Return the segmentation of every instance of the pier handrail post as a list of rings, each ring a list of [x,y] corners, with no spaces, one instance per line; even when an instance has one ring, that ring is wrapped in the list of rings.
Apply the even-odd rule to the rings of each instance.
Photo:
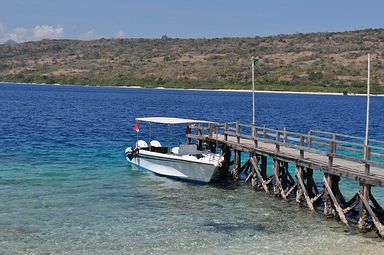
[[[367,161],[371,160],[370,159],[371,153],[371,147],[368,145],[364,145],[364,149],[365,149],[364,153],[365,167],[365,175],[367,175],[367,177],[370,173],[370,165]]]
[[[239,145],[240,141],[240,133],[241,131],[240,122],[237,121],[236,124],[236,132],[237,142]]]
[[[266,139],[266,129],[264,124],[263,127],[263,139]]]
[[[303,151],[304,143],[304,136],[302,135],[300,135],[300,159],[303,159],[304,157],[304,149]]]
[[[308,133],[308,137],[307,140],[309,149],[310,148],[312,148],[312,136],[311,138],[312,134],[312,130],[309,130]]]
[[[199,123],[198,126],[198,134],[202,136],[204,135],[204,128],[202,123]]]
[[[208,123],[208,137],[211,138],[213,133],[213,124],[212,123]]]
[[[288,128],[284,127],[284,143],[287,143],[288,141],[287,133],[287,129]]]
[[[228,141],[228,134],[229,126],[227,122],[224,124],[224,141]]]
[[[334,133],[332,136],[332,141],[330,143],[330,150],[328,160],[328,167],[331,167],[333,165],[333,161],[334,155],[336,152],[336,136]]]
[[[279,153],[280,151],[280,131],[276,131],[276,152]]]

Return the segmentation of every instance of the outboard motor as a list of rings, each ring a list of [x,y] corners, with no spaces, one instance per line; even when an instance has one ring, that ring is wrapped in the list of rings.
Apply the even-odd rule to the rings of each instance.
[[[133,158],[136,157],[139,151],[139,148],[137,148],[127,147],[125,151],[125,155],[131,162]]]
[[[132,161],[132,159],[138,155],[140,148],[148,148],[148,147],[147,143],[143,140],[139,140],[136,142],[136,146],[135,148],[129,147],[126,148],[125,153],[126,157],[131,161]]]

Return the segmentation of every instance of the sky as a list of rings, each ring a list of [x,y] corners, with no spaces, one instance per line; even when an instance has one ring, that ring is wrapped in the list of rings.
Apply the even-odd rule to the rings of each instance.
[[[10,39],[19,42],[47,39],[74,39],[89,40],[101,38],[159,38],[164,35],[174,38],[207,38],[230,37],[248,37],[313,32],[339,32],[370,28],[384,28],[384,0],[378,0],[230,0],[98,0],[0,0],[0,43]]]

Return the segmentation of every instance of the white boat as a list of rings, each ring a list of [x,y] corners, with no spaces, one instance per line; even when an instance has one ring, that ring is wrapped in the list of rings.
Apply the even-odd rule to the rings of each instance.
[[[206,150],[198,150],[196,144],[181,144],[175,147],[164,147],[158,140],[153,140],[148,143],[146,141],[137,139],[136,146],[126,148],[125,153],[128,162],[162,176],[197,182],[204,183],[209,183],[217,173],[224,159],[220,154],[216,154]],[[148,118],[136,118],[136,123],[135,128],[138,133],[138,122],[145,122],[151,125],[151,123],[158,123],[168,125],[182,124],[191,125],[201,123],[211,123],[206,121],[176,118],[156,117],[152,117]]]

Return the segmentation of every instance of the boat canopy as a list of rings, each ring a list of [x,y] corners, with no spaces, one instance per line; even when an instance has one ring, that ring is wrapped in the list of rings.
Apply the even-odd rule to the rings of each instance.
[[[201,123],[215,123],[213,122],[201,120],[185,119],[181,118],[165,117],[145,117],[143,118],[136,118],[136,121],[140,121],[152,123],[171,124],[182,124]]]

